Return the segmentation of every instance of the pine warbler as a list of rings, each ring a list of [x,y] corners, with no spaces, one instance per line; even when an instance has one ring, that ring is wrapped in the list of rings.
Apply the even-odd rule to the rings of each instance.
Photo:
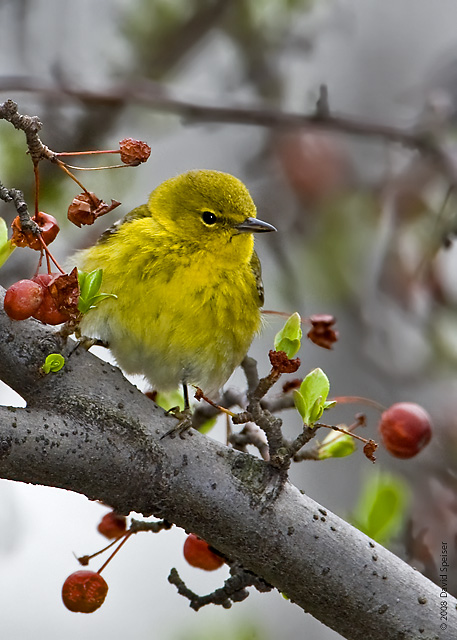
[[[198,385],[207,395],[215,395],[245,356],[254,336],[260,331],[263,296],[260,263],[253,247],[253,232],[276,231],[273,226],[256,218],[256,207],[245,185],[235,177],[218,171],[194,170],[165,181],[153,191],[147,204],[134,209],[122,220],[104,233],[95,245],[75,255],[78,268],[87,272],[99,268],[103,269],[102,291],[116,295],[117,299],[106,299],[84,316],[80,328],[82,334],[105,341],[125,373],[143,374],[155,390],[164,391],[177,388],[180,383]]]

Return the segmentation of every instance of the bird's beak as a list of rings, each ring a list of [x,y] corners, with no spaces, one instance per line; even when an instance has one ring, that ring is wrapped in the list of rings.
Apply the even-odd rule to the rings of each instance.
[[[236,230],[240,232],[249,232],[253,233],[260,232],[264,232],[277,231],[277,229],[272,225],[256,218],[251,217],[247,217],[243,222],[235,226]]]

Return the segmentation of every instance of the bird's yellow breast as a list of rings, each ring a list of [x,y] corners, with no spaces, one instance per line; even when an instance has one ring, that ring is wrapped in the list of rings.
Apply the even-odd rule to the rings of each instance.
[[[119,364],[127,373],[141,373],[159,390],[175,388],[183,381],[200,386],[209,395],[221,387],[245,355],[254,336],[260,329],[259,295],[250,262],[253,250],[252,234],[240,235],[216,250],[190,238],[184,243],[161,233],[151,223],[150,218],[137,220],[125,225],[105,241],[80,254],[79,265],[85,271],[104,268],[102,291],[116,294],[118,298],[104,301],[84,318],[81,327],[82,333],[106,340]]]

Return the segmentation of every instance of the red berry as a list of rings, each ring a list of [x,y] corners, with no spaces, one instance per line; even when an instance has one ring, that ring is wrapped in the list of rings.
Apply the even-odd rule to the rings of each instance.
[[[28,247],[37,251],[41,251],[43,247],[39,235],[36,235],[30,230],[23,231],[19,215],[13,221],[11,226],[13,231],[12,240],[13,244],[20,247]],[[51,215],[43,212],[38,212],[32,219],[38,226],[41,232],[41,237],[47,245],[55,239],[59,231],[57,220]]]
[[[409,458],[415,456],[427,445],[431,438],[432,432],[430,415],[419,405],[409,402],[401,402],[393,405],[382,414],[379,428],[383,443],[386,449],[394,456],[400,458]]]
[[[44,297],[42,303],[32,315],[45,324],[54,325],[60,324],[65,322],[69,319],[69,315],[62,312],[58,309],[55,301],[48,289],[48,284],[61,274],[54,273],[52,274],[41,274],[34,277],[33,281],[41,285],[44,290]]]
[[[108,590],[108,585],[102,576],[98,573],[86,570],[80,570],[70,575],[65,581],[62,588],[62,599],[64,604],[70,611],[86,613],[92,613],[102,605],[106,597]]]
[[[47,287],[50,282],[56,277],[61,274],[55,273],[47,273],[45,274],[39,274],[33,277],[32,280],[40,284],[44,287]]]
[[[9,287],[5,294],[4,303],[4,309],[8,316],[15,320],[23,320],[33,315],[43,302],[45,293],[43,287],[38,283],[31,280],[25,279],[17,282]]]
[[[183,550],[184,556],[188,563],[192,566],[209,571],[216,570],[224,564],[224,559],[218,554],[203,540],[194,534],[190,533],[186,539]]]
[[[44,212],[40,212],[36,215],[32,219],[36,222],[40,228],[42,237],[45,243],[48,245],[55,239],[60,230],[56,219],[51,215]]]
[[[106,514],[102,519],[97,528],[100,533],[109,539],[115,539],[123,535],[126,531],[126,527],[127,525],[125,516],[121,516],[112,511]]]

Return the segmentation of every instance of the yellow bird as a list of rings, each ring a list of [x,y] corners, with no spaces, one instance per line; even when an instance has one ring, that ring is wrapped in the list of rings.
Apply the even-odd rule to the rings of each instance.
[[[117,298],[106,299],[83,317],[79,330],[86,336],[101,339],[108,344],[120,367],[127,373],[144,375],[155,390],[166,391],[183,384],[187,406],[187,384],[197,385],[208,395],[216,394],[245,356],[254,336],[260,331],[263,296],[260,263],[254,248],[253,232],[277,231],[273,226],[256,218],[256,207],[245,185],[231,174],[210,170],[193,170],[163,182],[153,191],[147,203],[133,210],[122,220],[104,233],[95,245],[76,254],[76,264],[83,272],[103,268],[102,292],[115,294]]]

